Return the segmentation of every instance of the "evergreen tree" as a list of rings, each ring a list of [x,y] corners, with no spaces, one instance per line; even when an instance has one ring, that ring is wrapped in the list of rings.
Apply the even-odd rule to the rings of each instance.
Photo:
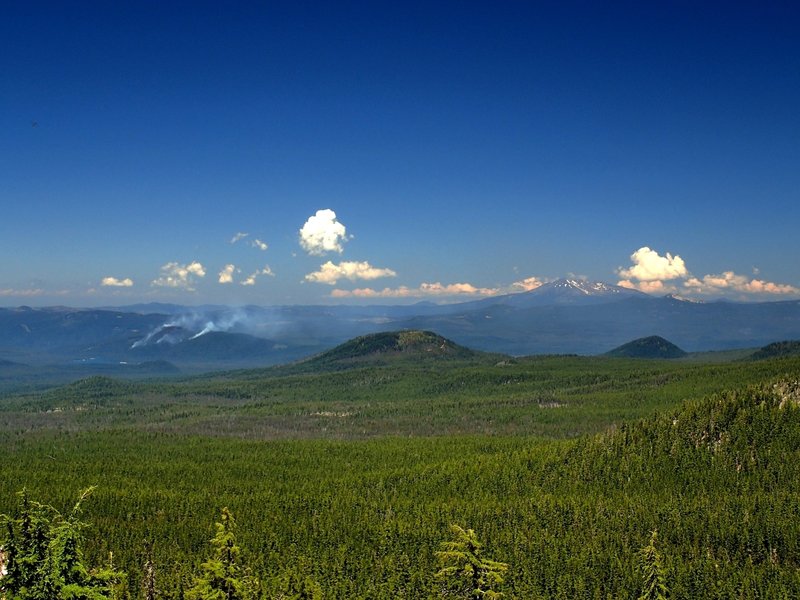
[[[643,583],[642,593],[637,600],[666,600],[668,591],[666,584],[666,570],[663,565],[662,558],[656,547],[657,537],[657,531],[654,530],[651,534],[649,544],[640,550],[641,568]]]
[[[115,570],[111,563],[103,569],[89,570],[85,565],[80,547],[81,531],[87,525],[79,520],[82,502],[89,496],[94,488],[89,488],[82,493],[71,514],[66,518],[52,507],[30,501],[25,490],[20,493],[19,516],[13,518],[2,514],[2,519],[6,521],[7,536],[2,545],[6,548],[7,560],[7,574],[0,581],[0,590],[6,600],[125,600],[127,596],[127,582],[124,574]]]
[[[250,600],[256,598],[257,586],[256,580],[245,572],[240,564],[241,548],[236,544],[234,519],[228,508],[223,508],[220,522],[216,523],[216,534],[211,541],[213,548],[213,556],[201,565],[201,573],[195,577],[192,587],[185,592],[185,599],[190,600]]]
[[[502,575],[508,568],[507,564],[481,557],[481,545],[472,529],[465,530],[454,523],[451,528],[455,536],[454,540],[443,542],[436,554],[443,567],[435,576],[446,581],[449,589],[458,597],[481,599],[498,599],[503,595],[494,589],[503,583]]]

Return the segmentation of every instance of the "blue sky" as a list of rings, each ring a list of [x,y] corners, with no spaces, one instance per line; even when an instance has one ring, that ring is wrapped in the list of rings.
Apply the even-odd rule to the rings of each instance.
[[[139,302],[294,304],[298,303],[452,301],[527,289],[570,274],[635,287],[652,293],[754,300],[800,298],[800,35],[800,10],[791,3],[395,2],[9,2],[0,9],[0,305],[118,305]]]

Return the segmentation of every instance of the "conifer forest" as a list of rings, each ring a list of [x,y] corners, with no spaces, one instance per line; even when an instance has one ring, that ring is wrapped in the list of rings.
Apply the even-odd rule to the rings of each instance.
[[[752,360],[712,354],[669,360],[563,356],[516,358],[485,354],[417,357],[384,354],[376,360],[331,356],[322,361],[177,379],[128,380],[94,376],[56,387],[5,393],[0,402],[0,505],[4,567],[0,595],[7,600],[97,599],[181,599],[612,598],[800,598],[800,358],[791,355]]]

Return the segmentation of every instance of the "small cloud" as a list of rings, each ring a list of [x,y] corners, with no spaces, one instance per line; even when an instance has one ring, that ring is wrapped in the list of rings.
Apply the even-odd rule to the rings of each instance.
[[[539,287],[545,283],[541,278],[533,276],[522,280],[512,283],[510,287],[510,291],[514,292],[531,291]]]
[[[316,215],[309,217],[299,232],[299,242],[302,248],[310,255],[321,256],[329,252],[343,252],[342,244],[347,241],[346,227],[336,220],[336,215],[334,211],[329,209],[317,210]]]
[[[161,276],[151,282],[151,286],[162,287],[180,288],[189,291],[195,291],[194,288],[195,277],[204,277],[206,273],[205,269],[201,263],[194,261],[190,264],[182,265],[176,262],[170,262],[161,267]]]
[[[101,281],[101,286],[108,287],[132,287],[134,284],[133,280],[130,278],[119,279],[114,277],[108,276],[110,277],[104,277]]]
[[[497,294],[501,291],[496,288],[481,288],[468,283],[443,284],[439,282],[433,283],[423,283],[417,288],[411,288],[404,286],[396,288],[386,288],[379,290],[368,288],[349,290],[334,289],[331,293],[331,297],[340,298],[352,297],[357,298],[404,298],[462,296],[492,296]]]
[[[235,265],[231,264],[226,264],[223,268],[219,273],[219,278],[218,280],[220,284],[228,284],[233,282],[233,275],[236,270]]]
[[[255,272],[245,279],[240,284],[244,286],[251,286],[255,284],[257,278],[262,275],[270,276],[274,277],[275,276],[268,264],[262,269]]]
[[[359,280],[371,280],[384,277],[396,277],[396,272],[387,268],[378,268],[371,265],[366,261],[359,262],[353,261],[344,261],[338,264],[328,261],[320,267],[319,271],[305,275],[305,281],[335,285],[339,279],[347,279],[352,281]]]
[[[676,279],[688,276],[688,271],[682,258],[677,255],[673,256],[669,253],[662,257],[657,252],[645,246],[639,249],[630,256],[633,265],[628,270],[621,267],[617,269],[617,274],[624,280],[638,280],[639,282]]]
[[[239,232],[238,232],[230,239],[230,244],[234,244],[245,238],[249,236],[249,233]]]
[[[259,249],[265,252],[268,248],[268,244],[258,239],[256,239],[251,242],[252,246]]]

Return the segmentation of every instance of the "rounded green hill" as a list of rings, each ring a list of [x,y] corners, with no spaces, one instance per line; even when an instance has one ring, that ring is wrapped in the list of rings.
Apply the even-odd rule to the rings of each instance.
[[[344,362],[368,361],[372,359],[390,359],[455,358],[463,359],[477,356],[477,352],[461,346],[433,332],[417,330],[405,330],[371,334],[357,337],[311,359],[312,362],[326,364]]]
[[[671,359],[684,357],[687,353],[676,345],[665,339],[659,336],[651,336],[637,339],[622,345],[606,353],[606,356],[617,357],[632,358]]]

